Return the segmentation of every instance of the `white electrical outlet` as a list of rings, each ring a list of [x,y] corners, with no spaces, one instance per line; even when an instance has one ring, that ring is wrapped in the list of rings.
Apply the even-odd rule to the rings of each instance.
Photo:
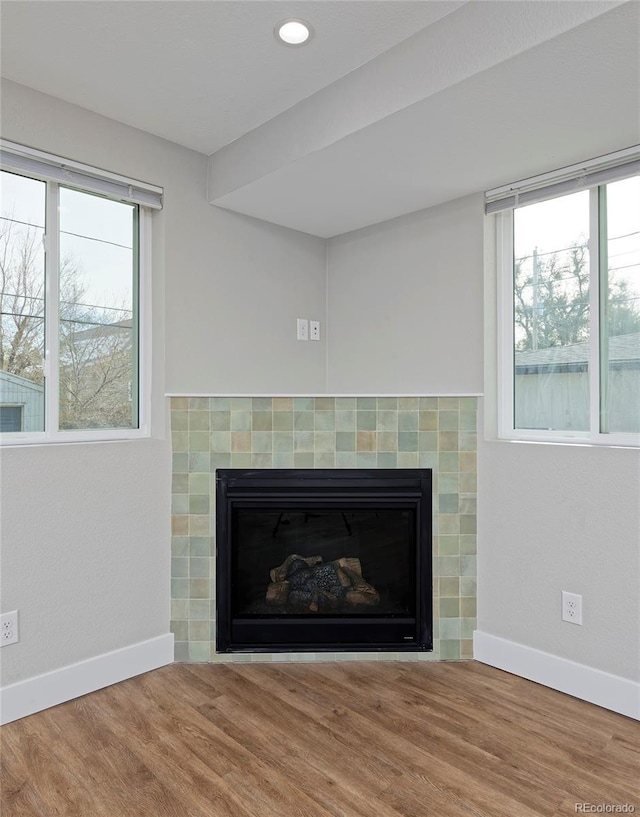
[[[562,620],[578,625],[582,625],[582,595],[570,593],[566,591],[562,591]]]
[[[6,646],[18,642],[19,638],[18,627],[18,610],[1,614],[0,633],[0,646]]]
[[[308,341],[309,337],[309,323],[308,319],[297,318],[297,339],[303,341]]]
[[[310,341],[320,341],[320,321],[311,320],[309,325],[310,329]]]

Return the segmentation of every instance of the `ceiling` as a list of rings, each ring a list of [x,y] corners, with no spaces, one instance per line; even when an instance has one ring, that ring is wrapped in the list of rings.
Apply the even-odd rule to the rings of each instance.
[[[3,0],[0,6],[2,76],[209,155],[209,200],[212,204],[326,238],[443,202],[640,142],[640,2],[586,0],[524,0],[509,3],[491,0],[306,0],[297,3],[260,0]],[[312,23],[315,35],[308,46],[291,49],[278,44],[273,35],[274,24],[287,17],[302,17]]]
[[[423,2],[416,0],[304,0],[296,2],[259,0],[6,0],[0,4],[1,37],[0,64],[2,76],[208,155],[328,85],[463,4],[459,2]],[[272,34],[276,23],[288,17],[302,17],[313,24],[315,35],[307,47],[297,49],[280,45]]]

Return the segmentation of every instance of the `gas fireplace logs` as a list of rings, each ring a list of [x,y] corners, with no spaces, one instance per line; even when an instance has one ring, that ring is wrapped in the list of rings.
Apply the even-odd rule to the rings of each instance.
[[[289,555],[284,563],[270,571],[271,582],[266,593],[266,601],[271,604],[281,606],[288,605],[314,612],[330,611],[345,605],[377,605],[380,599],[378,591],[363,579],[360,559],[352,557],[346,557],[324,564],[321,556],[304,557],[296,554]]]

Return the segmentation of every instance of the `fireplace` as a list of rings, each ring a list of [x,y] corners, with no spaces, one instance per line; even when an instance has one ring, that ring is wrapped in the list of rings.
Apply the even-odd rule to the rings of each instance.
[[[216,478],[216,648],[219,653],[247,652],[344,651],[424,651],[432,649],[432,486],[430,469],[217,469]]]

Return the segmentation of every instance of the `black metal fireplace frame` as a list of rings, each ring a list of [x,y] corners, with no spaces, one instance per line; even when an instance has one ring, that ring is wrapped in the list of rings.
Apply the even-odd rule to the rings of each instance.
[[[216,469],[216,653],[252,652],[427,651],[432,649],[432,469]],[[326,616],[320,615],[245,617],[232,615],[232,515],[234,507],[275,506],[285,494],[288,506],[321,507],[328,501],[335,507],[397,508],[413,510],[415,523],[415,616],[378,615],[356,616]]]

